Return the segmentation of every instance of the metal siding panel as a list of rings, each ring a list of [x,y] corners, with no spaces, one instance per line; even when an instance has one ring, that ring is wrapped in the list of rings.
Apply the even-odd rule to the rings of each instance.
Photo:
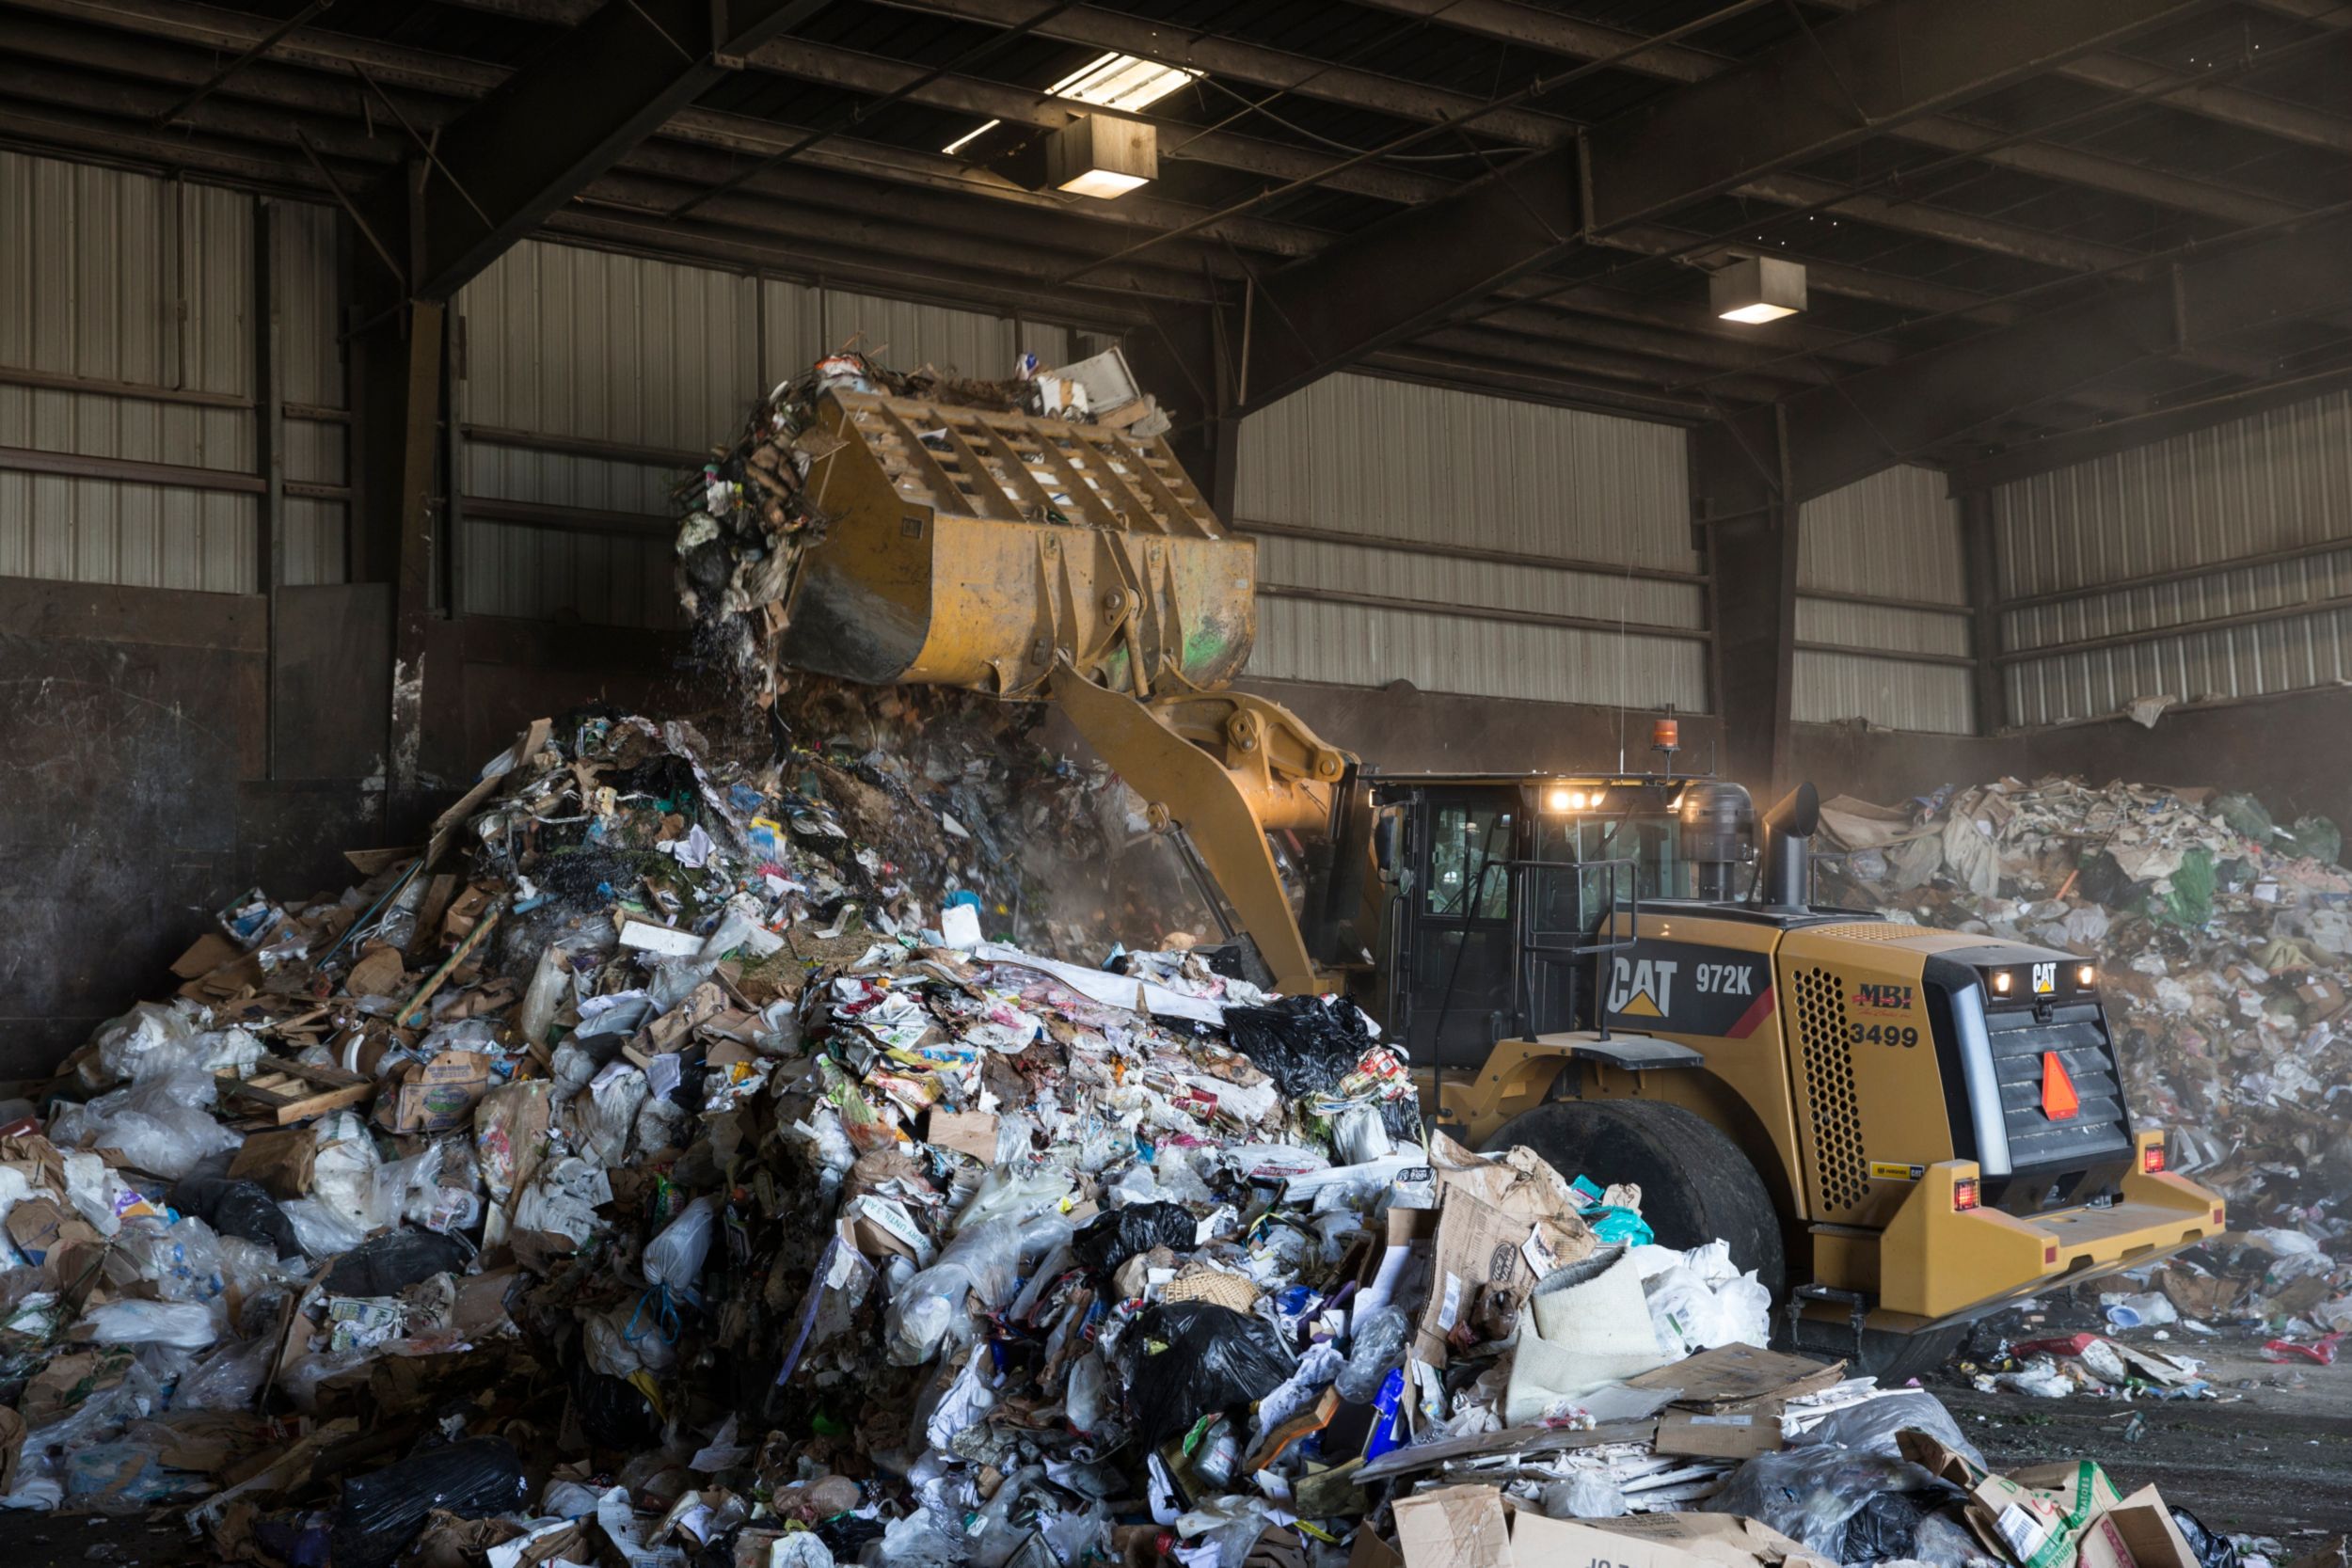
[[[1694,571],[1700,566],[1690,546],[1686,436],[1678,428],[1366,376],[1341,374],[1327,378],[1243,420],[1235,502],[1240,518],[1342,531],[1425,545],[1454,545]]]
[[[851,345],[895,370],[909,371],[929,364],[945,372],[978,379],[1001,379],[1013,375],[1022,348],[1033,346],[1047,366],[1060,361],[1036,343],[1048,337],[1057,350],[1067,347],[1067,333],[1058,327],[1044,327],[1033,332],[1018,329],[1011,319],[992,314],[828,289],[821,290],[820,354]],[[780,371],[779,375],[796,374],[806,366],[796,364]]]
[[[289,587],[338,583],[346,581],[346,507],[338,502],[291,497],[285,499],[281,515],[284,580]]]
[[[225,189],[0,151],[0,363],[75,376],[249,397],[253,388],[251,198]],[[15,475],[0,485],[0,557],[24,575],[225,592],[252,592],[255,499],[117,482]],[[88,393],[0,388],[0,444],[251,473],[255,423],[251,412]]]
[[[1408,549],[1362,547],[1330,542],[1269,535],[1258,539],[1259,579],[1262,583],[1327,589],[1452,604],[1486,606],[1603,620],[1625,620],[1636,628],[1650,624],[1695,629],[1703,626],[1704,597],[1698,585],[1516,566]]]
[[[1948,614],[1888,606],[1877,606],[1806,597],[1801,593],[1796,605],[1796,635],[1799,641],[1832,643],[1849,647],[1966,656],[1969,651],[1969,620],[1965,610]]]
[[[502,256],[461,293],[468,418],[484,426],[693,451],[732,436],[759,388],[754,280],[739,274],[527,240]]]
[[[2229,562],[2247,555],[2352,536],[2352,391],[2342,391],[2003,485],[1993,492],[2005,597],[2087,587],[2135,576]]]
[[[1704,707],[1705,644],[1673,641],[1295,600],[1264,599],[1259,605],[1259,641],[1248,670],[1252,676],[1359,685],[1405,679],[1424,689],[1560,703],[1617,704],[1645,708],[1670,703],[1690,711]]]
[[[2006,674],[2013,714],[2022,723],[2051,723],[2113,712],[2138,697],[2227,698],[2332,684],[2346,663],[2343,615],[2326,614],[2199,633],[2198,621],[2352,594],[2352,392],[2339,392],[2000,486],[1993,493],[2003,591],[2010,597],[2081,590],[2080,596],[2004,615],[2005,645],[2022,650],[2127,632],[2180,626],[2182,635],[2015,663]],[[2231,567],[2234,558],[2341,539],[2347,549],[2265,567]],[[2100,583],[2199,566],[2212,571],[2183,581],[2100,593]]]
[[[1889,729],[1957,734],[1974,733],[1971,673],[1968,669],[1799,649],[1795,654],[1791,715],[1799,722],[1827,722],[1860,720]]]
[[[1947,481],[1941,471],[1900,465],[1801,505],[1799,587],[1963,606],[1967,603],[1964,558],[1958,503],[1946,496]]]
[[[276,284],[281,399],[286,402],[336,408],[348,406],[343,350],[340,339],[340,277],[335,209],[285,200],[277,204]]]

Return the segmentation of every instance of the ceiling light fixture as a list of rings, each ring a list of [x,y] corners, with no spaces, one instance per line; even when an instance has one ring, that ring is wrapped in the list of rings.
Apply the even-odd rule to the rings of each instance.
[[[1806,274],[1803,263],[1769,257],[1744,258],[1709,276],[1710,307],[1719,318],[1748,325],[1766,323],[1806,309]]]
[[[1046,89],[1047,96],[1071,99],[1104,108],[1138,112],[1167,97],[1203,74],[1200,71],[1167,65],[1122,54],[1107,53]]]
[[[1044,90],[1044,96],[1074,101],[1104,108],[1136,113],[1164,99],[1203,74],[1200,71],[1163,64],[1119,53],[1104,53]],[[942,151],[952,156],[970,143],[1003,123],[993,119],[947,144]]]
[[[1103,115],[1085,116],[1050,135],[1045,147],[1047,184],[1063,192],[1108,199],[1127,193],[1157,178],[1156,129],[1152,124]]]

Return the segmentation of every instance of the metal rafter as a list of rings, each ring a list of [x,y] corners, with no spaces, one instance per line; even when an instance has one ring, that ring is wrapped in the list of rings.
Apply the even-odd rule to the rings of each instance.
[[[2352,240],[2352,214],[2319,218],[2301,229],[2185,262],[2151,282],[2121,285],[2051,311],[1793,396],[1778,405],[1787,418],[1790,500],[1815,498],[1886,467],[1928,452],[2042,396],[2096,380],[2124,365],[2214,342],[2259,326],[2352,306],[2352,271],[2342,263]],[[1772,429],[1760,410],[1730,420],[1704,439],[1752,444]]]
[[[2036,0],[1889,0],[1593,131],[1577,145],[1524,158],[1450,197],[1408,211],[1263,279],[1261,293],[1284,327],[1253,336],[1244,374],[1248,406],[1262,406],[1355,359],[1413,338],[1505,284],[1561,260],[1590,237],[1640,229],[1693,202],[1860,142],[1888,128],[2002,86],[2056,59],[2198,8],[2201,0],[2086,0],[2055,8]]]

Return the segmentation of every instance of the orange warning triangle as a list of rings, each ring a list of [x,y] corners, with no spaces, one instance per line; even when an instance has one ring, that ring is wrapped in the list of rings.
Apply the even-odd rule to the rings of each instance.
[[[1645,992],[1637,992],[1617,1012],[1622,1016],[1662,1017],[1658,1007]]]
[[[2046,1116],[2054,1120],[2069,1119],[2078,1115],[2080,1104],[2078,1095],[2058,1052],[2043,1052],[2042,1069],[2042,1104]]]

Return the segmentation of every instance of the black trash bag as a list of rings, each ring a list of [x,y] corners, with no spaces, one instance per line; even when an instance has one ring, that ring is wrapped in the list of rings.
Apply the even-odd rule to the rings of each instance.
[[[1228,1007],[1224,1020],[1233,1047],[1272,1077],[1284,1097],[1296,1100],[1313,1091],[1332,1088],[1354,1069],[1374,1041],[1363,1014],[1351,1000],[1295,994],[1263,1007]]]
[[[481,1436],[421,1450],[380,1470],[345,1481],[331,1534],[334,1568],[388,1568],[405,1553],[435,1509],[469,1520],[523,1510],[531,1492],[518,1453],[506,1439]]]
[[[843,1513],[818,1522],[814,1528],[815,1532],[832,1553],[836,1563],[853,1563],[859,1560],[866,1545],[882,1538],[887,1528],[882,1521],[861,1517],[854,1513]]]
[[[1265,1320],[1205,1302],[1154,1304],[1139,1316],[1121,1338],[1122,1354],[1129,1362],[1127,1391],[1135,1415],[1137,1433],[1147,1449],[1187,1429],[1203,1415],[1259,1400],[1291,1376],[1296,1364],[1282,1331]]]
[[[1964,1502],[1937,1492],[1885,1492],[1871,1496],[1842,1526],[1835,1554],[1841,1562],[1918,1561],[1945,1568],[1963,1568],[1982,1559],[1981,1549],[1964,1522]]]
[[[292,1223],[262,1186],[251,1180],[192,1175],[173,1185],[167,1197],[172,1209],[199,1219],[215,1232],[273,1247],[279,1259],[300,1259],[304,1254]]]
[[[2196,1555],[2201,1568],[2240,1568],[2241,1560],[2238,1551],[2228,1536],[2208,1530],[2194,1515],[2185,1509],[2175,1506],[2170,1509],[2171,1518]]]
[[[1198,1225],[1189,1211],[1179,1203],[1160,1201],[1131,1204],[1098,1214],[1073,1235],[1071,1244],[1073,1255],[1083,1266],[1096,1275],[1108,1275],[1133,1257],[1161,1245],[1188,1252],[1195,1244]]]
[[[461,1239],[420,1229],[400,1229],[367,1241],[339,1257],[325,1277],[323,1287],[328,1294],[367,1297],[389,1296],[441,1273],[462,1273],[474,1253]]]
[[[575,1366],[570,1383],[574,1407],[584,1434],[595,1447],[633,1451],[653,1446],[659,1439],[660,1424],[654,1409],[642,1391],[628,1381],[596,1372],[583,1359]]]

